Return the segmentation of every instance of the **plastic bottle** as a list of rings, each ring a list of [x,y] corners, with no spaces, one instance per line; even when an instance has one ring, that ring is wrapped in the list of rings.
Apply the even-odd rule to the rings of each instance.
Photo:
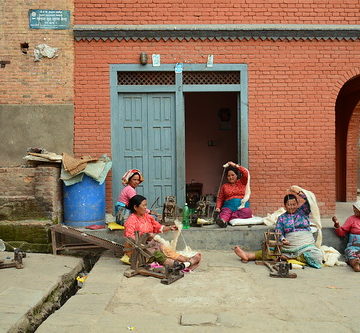
[[[190,227],[190,215],[189,208],[187,204],[188,203],[185,203],[182,214],[183,214],[183,218],[182,222],[183,226],[183,229],[189,229]]]

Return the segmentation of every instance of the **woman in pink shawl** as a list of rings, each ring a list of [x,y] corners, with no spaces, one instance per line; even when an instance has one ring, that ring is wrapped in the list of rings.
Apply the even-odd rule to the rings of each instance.
[[[142,173],[137,169],[130,169],[123,175],[122,180],[122,184],[125,186],[120,193],[115,206],[116,222],[121,225],[124,225],[125,222],[130,213],[129,206],[129,200],[137,194],[136,189],[144,180]],[[148,210],[147,212],[153,215],[158,216],[156,212]]]

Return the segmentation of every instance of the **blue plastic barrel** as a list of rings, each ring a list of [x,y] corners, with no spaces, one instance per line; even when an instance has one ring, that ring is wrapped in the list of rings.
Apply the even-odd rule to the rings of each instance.
[[[98,182],[84,174],[82,181],[73,185],[67,186],[63,185],[64,216],[63,223],[72,227],[85,227],[91,225],[105,225],[105,181],[101,186]]]

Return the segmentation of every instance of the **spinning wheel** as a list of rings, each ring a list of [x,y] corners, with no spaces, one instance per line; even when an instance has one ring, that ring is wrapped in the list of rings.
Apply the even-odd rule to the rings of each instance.
[[[275,261],[278,261],[282,253],[281,250],[283,244],[281,240],[280,241],[281,234],[278,232],[271,232],[269,231],[264,233],[264,239],[262,247],[263,253],[262,251],[263,256],[263,260],[270,257],[276,257]]]
[[[185,264],[175,261],[173,266],[166,265],[160,269],[151,268],[149,263],[154,261],[154,257],[148,249],[150,247],[146,244],[149,234],[145,234],[139,235],[139,232],[135,232],[135,240],[131,238],[127,238],[127,242],[131,247],[126,249],[126,251],[131,251],[130,261],[131,267],[124,272],[124,276],[129,278],[139,274],[146,276],[152,276],[161,279],[161,283],[166,284],[170,284],[183,277],[184,273],[181,271],[185,268]]]
[[[277,232],[271,232],[269,231],[264,233],[264,240],[262,246],[262,261],[256,261],[256,264],[260,264],[264,265],[269,268],[270,272],[270,277],[289,278],[297,278],[297,273],[288,273],[292,269],[292,265],[285,261],[281,261],[282,252],[281,251],[283,244],[281,240],[281,234]],[[269,258],[274,258],[270,261]]]

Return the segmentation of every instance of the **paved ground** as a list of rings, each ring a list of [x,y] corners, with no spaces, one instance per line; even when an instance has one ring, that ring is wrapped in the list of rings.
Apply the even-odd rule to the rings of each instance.
[[[19,332],[19,329],[11,330],[12,327],[18,328],[29,325],[28,315],[32,316],[31,309],[36,309],[39,305],[43,305],[48,296],[57,289],[62,289],[65,278],[74,279],[78,271],[82,271],[82,259],[68,256],[55,256],[47,254],[38,254],[28,253],[26,258],[23,259],[24,269],[8,268],[0,270],[0,332]],[[13,253],[0,252],[0,259],[13,258]]]
[[[358,305],[360,301],[359,284],[360,275],[346,267],[294,270],[299,276],[295,279],[278,279],[269,277],[267,268],[253,263],[243,264],[230,252],[208,251],[203,254],[204,258],[200,268],[171,285],[164,285],[156,278],[139,276],[127,279],[122,274],[127,267],[111,256],[103,256],[94,267],[83,288],[58,311],[53,314],[38,328],[37,332],[127,332],[131,330],[138,332],[235,332],[243,331],[260,332],[265,330],[269,332],[304,332],[308,331],[327,332],[359,332],[360,322],[358,311]]]
[[[93,268],[83,288],[62,307],[43,322],[36,332],[129,332],[238,332],[243,331],[260,332],[265,330],[269,332],[301,332],[305,331],[330,332],[359,332],[360,320],[358,309],[360,298],[359,274],[355,273],[348,267],[340,267],[317,269],[294,270],[298,275],[298,279],[275,279],[269,277],[267,268],[253,263],[244,264],[230,251],[208,250],[203,252],[203,260],[201,266],[195,272],[189,273],[182,279],[168,286],[161,284],[158,279],[139,276],[128,279],[123,276],[126,266],[107,253],[103,255]],[[82,260],[74,257],[45,254],[28,254],[24,261],[25,267],[21,271],[14,268],[0,270],[0,332],[23,332],[20,328],[30,324],[32,317],[40,314],[40,305],[47,301],[46,308],[51,303],[55,291],[61,291],[65,281],[74,281],[78,273],[83,267]],[[337,213],[339,218],[348,216],[352,206],[346,205],[343,211]],[[215,232],[222,236],[233,233],[234,227],[225,232]],[[0,253],[0,259],[4,256],[13,254]]]

